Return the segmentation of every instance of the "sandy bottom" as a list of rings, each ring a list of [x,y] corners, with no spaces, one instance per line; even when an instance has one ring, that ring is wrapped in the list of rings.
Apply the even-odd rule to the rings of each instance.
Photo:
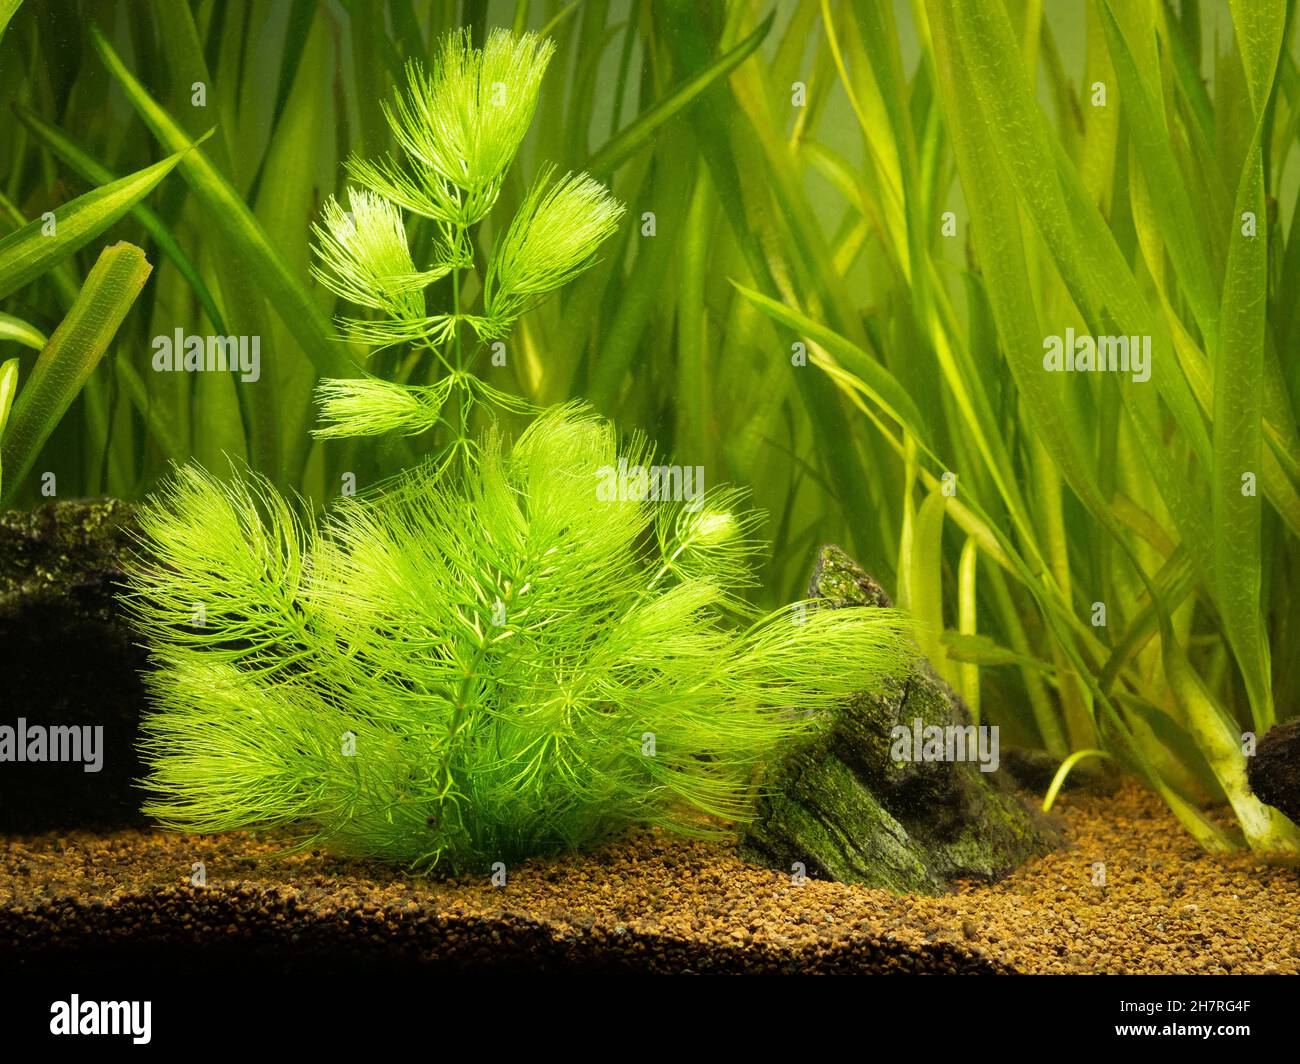
[[[1300,973],[1300,870],[1263,864],[1248,855],[1223,859],[1203,855],[1158,800],[1134,785],[1110,797],[1070,794],[1058,805],[1067,845],[996,884],[964,883],[948,897],[917,897],[818,881],[794,885],[789,876],[745,864],[725,844],[692,842],[645,830],[591,854],[520,864],[500,889],[482,879],[424,880],[372,863],[311,854],[277,855],[283,838],[243,833],[191,838],[158,832],[65,833],[9,838],[0,854],[0,951],[30,967],[88,953],[167,965],[176,957],[267,957],[284,968],[366,959],[463,969],[525,969],[606,971]],[[207,887],[190,886],[191,866],[202,861]]]

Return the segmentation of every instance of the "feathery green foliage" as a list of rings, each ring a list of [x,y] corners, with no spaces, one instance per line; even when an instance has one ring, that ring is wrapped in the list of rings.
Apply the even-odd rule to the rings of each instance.
[[[387,859],[464,869],[597,842],[635,822],[704,834],[746,816],[763,771],[786,741],[819,725],[819,711],[850,695],[900,678],[912,659],[901,613],[802,607],[759,617],[744,600],[758,548],[739,493],[726,489],[671,505],[607,485],[615,468],[646,468],[653,456],[637,439],[620,456],[612,424],[570,405],[544,412],[508,450],[495,426],[476,447],[467,438],[472,403],[516,409],[522,404],[475,376],[459,330],[464,323],[483,341],[506,335],[520,315],[591,266],[598,246],[616,232],[624,207],[584,173],[556,179],[546,165],[492,253],[483,284],[484,315],[463,314],[459,275],[473,267],[469,229],[490,210],[531,115],[551,45],[494,32],[481,52],[461,33],[446,39],[430,79],[412,67],[408,92],[387,115],[409,169],[352,162],[351,212],[330,200],[316,228],[319,279],[336,294],[381,316],[339,322],[351,338],[380,345],[403,342],[430,349],[446,371],[433,385],[406,385],[373,377],[323,380],[317,389],[327,438],[448,430],[444,450],[371,492],[341,501],[321,523],[302,526],[279,492],[254,476],[223,483],[195,466],[184,467],[140,518],[145,553],[131,571],[138,622],[160,668],[150,678],[156,708],[143,723],[151,814],[167,826],[196,832],[281,824],[305,825],[312,840]],[[435,262],[422,272],[412,259],[402,208],[435,221]],[[450,273],[452,307],[426,316],[424,288]]]
[[[568,175],[551,185],[552,167],[546,166],[536,180],[493,257],[485,286],[485,301],[489,316],[503,323],[512,322],[528,307],[530,298],[549,293],[566,284],[589,267],[596,248],[615,232],[624,207],[611,199],[603,185],[584,175]]]
[[[739,593],[752,578],[754,515],[739,511],[735,492],[677,505],[598,495],[599,481],[620,460],[647,467],[653,456],[636,440],[620,456],[610,423],[568,406],[545,412],[508,450],[493,430],[473,461],[447,477],[427,462],[369,494],[345,500],[318,526],[301,526],[277,492],[252,478],[227,484],[187,466],[141,518],[147,552],[132,572],[134,606],[159,668],[150,678],[156,708],[144,722],[151,814],[169,827],[198,832],[277,824],[310,825],[310,841],[388,859],[466,869],[597,842],[635,822],[700,834],[718,830],[710,818],[744,819],[764,767],[788,740],[819,725],[818,709],[900,677],[910,662],[904,617],[887,610],[803,608],[758,617],[740,604]]]
[[[324,208],[324,225],[313,225],[318,241],[317,251],[323,265],[311,268],[313,275],[338,295],[352,302],[387,312],[397,318],[415,319],[423,315],[422,287],[448,272],[446,265],[430,273],[418,273],[412,260],[401,215],[393,204],[372,192],[354,189],[349,192],[350,212],[344,210],[332,196]]]
[[[505,175],[532,120],[543,75],[553,55],[554,43],[530,33],[517,37],[502,28],[491,31],[482,49],[473,48],[469,31],[463,29],[444,36],[430,75],[414,60],[407,67],[408,91],[397,96],[395,107],[383,106],[394,136],[413,164],[414,174],[407,174],[387,159],[377,164],[354,158],[348,164],[354,178],[418,214],[464,229],[480,221],[494,205]]]
[[[625,207],[586,174],[570,174],[552,183],[553,165],[546,164],[493,252],[482,284],[484,314],[468,314],[461,305],[462,275],[474,269],[471,229],[489,213],[535,111],[539,87],[555,47],[550,41],[494,29],[481,50],[473,47],[467,31],[445,37],[431,76],[417,64],[408,65],[408,88],[384,114],[406,155],[406,169],[391,161],[348,160],[349,173],[367,189],[350,193],[351,213],[332,199],[325,205],[324,224],[315,226],[319,264],[312,273],[340,297],[382,313],[379,319],[338,318],[341,328],[355,341],[380,347],[403,343],[432,350],[447,374],[433,387],[326,379],[318,389],[325,424],[315,432],[319,439],[393,432],[411,435],[445,425],[447,460],[470,453],[469,412],[475,402],[512,410],[526,406],[476,378],[470,370],[485,341],[503,339],[521,314],[592,266],[598,246],[615,233]],[[400,209],[434,220],[434,262],[425,271],[416,271]],[[426,316],[424,288],[450,273],[452,281],[451,307]],[[463,323],[478,337],[479,349],[466,353],[460,329]],[[460,392],[448,418],[440,413],[454,392]]]

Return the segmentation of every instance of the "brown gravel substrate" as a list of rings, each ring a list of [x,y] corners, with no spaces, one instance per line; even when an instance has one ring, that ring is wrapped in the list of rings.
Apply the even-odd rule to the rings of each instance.
[[[594,854],[520,864],[503,889],[480,880],[426,881],[374,864],[309,854],[276,855],[278,840],[243,833],[193,838],[132,829],[109,834],[65,833],[10,838],[0,856],[0,953],[29,966],[90,951],[171,963],[175,957],[263,956],[285,968],[350,960],[426,964],[455,969],[622,971],[1300,973],[1300,872],[1244,857],[1216,860],[1201,853],[1154,797],[1131,785],[1112,797],[1069,795],[1059,807],[1067,845],[996,884],[964,884],[952,895],[933,899],[814,881],[795,887],[785,875],[747,865],[728,848],[643,831]],[[189,886],[191,863],[205,862],[207,887]],[[1098,862],[1104,862],[1106,886],[1094,885]]]

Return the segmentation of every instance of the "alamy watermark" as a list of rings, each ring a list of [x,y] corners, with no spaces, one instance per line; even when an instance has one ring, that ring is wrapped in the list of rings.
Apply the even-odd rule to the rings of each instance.
[[[902,723],[891,728],[891,760],[901,763],[922,762],[948,762],[979,761],[980,772],[994,772],[999,767],[999,726],[954,725],[927,725],[919,718],[915,718],[910,728]]]
[[[1049,372],[1110,372],[1131,373],[1133,382],[1148,382],[1151,372],[1152,336],[1108,336],[1076,335],[1073,328],[1067,328],[1064,336],[1050,335],[1043,339],[1043,368]]]
[[[102,769],[104,750],[102,725],[93,726],[29,725],[25,717],[18,717],[16,725],[0,725],[0,762],[33,763],[55,762],[82,763],[84,773],[97,773]]]
[[[151,1039],[151,1001],[82,1001],[78,994],[72,994],[69,1001],[56,1001],[51,1004],[50,1033],[56,1035],[130,1035],[134,1044],[148,1044]]]
[[[596,490],[597,500],[604,502],[625,501],[684,502],[686,511],[697,513],[704,501],[704,468],[699,466],[655,465],[650,466],[630,465],[625,458],[619,458],[617,466],[605,465],[596,470],[598,481]]]
[[[187,335],[178,326],[172,335],[157,335],[152,342],[153,351],[152,366],[156,372],[238,372],[242,382],[253,383],[260,379],[260,336],[247,336]]]

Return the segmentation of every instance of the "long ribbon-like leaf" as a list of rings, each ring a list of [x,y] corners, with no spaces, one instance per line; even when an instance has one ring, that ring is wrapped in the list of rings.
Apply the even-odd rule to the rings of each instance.
[[[9,473],[1,501],[8,500],[31,468],[45,442],[101,358],[152,270],[141,249],[123,241],[103,250],[72,308],[45,346],[16,401],[0,445],[3,467]]]
[[[36,350],[40,350],[46,342],[46,337],[36,328],[23,320],[8,314],[0,313],[0,341],[12,341]]]
[[[760,46],[770,30],[775,16],[774,10],[751,34],[645,111],[636,119],[607,142],[588,161],[584,169],[596,176],[612,173],[649,139],[657,128],[688,106],[703,92],[738,66]]]
[[[197,267],[180,246],[166,225],[151,208],[138,202],[133,209],[134,216],[157,244],[159,250],[171,260],[190,286],[217,332],[223,334],[227,331],[223,317],[212,294],[203,281]],[[15,102],[14,111],[36,138],[83,179],[98,184],[106,184],[118,179],[116,175],[86,151],[62,130],[47,122],[26,106]]]
[[[91,241],[125,214],[155,187],[184,157],[191,147],[187,137],[173,155],[151,166],[87,193],[54,210],[52,219],[35,219],[0,241],[0,299],[26,285]]]
[[[245,259],[272,306],[323,377],[353,377],[359,375],[360,369],[347,355],[344,347],[332,337],[329,320],[300,280],[293,274],[237,191],[213,166],[203,152],[196,150],[184,158],[181,171],[213,223]],[[188,133],[153,99],[129,70],[100,31],[91,29],[92,40],[108,68],[155,137],[167,147],[188,143]]]

